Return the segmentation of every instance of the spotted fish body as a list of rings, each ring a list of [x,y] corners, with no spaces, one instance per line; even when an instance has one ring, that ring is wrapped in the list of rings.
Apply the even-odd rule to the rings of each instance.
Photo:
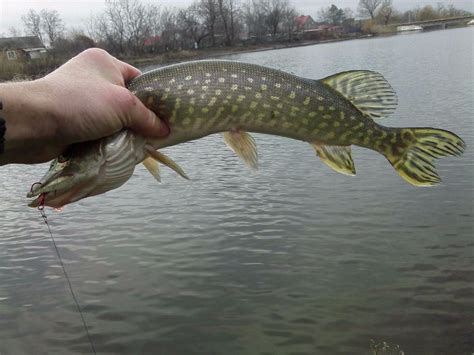
[[[329,86],[320,81],[306,79],[280,71],[252,64],[227,61],[200,61],[165,67],[143,75],[135,79],[128,88],[170,125],[171,133],[167,139],[160,139],[153,143],[157,149],[219,132],[244,130],[245,131],[272,134],[310,142],[318,142],[322,144],[344,146],[354,144],[370,148],[394,138],[396,133],[375,123],[370,117],[364,115],[349,101]],[[393,92],[386,82],[380,79],[380,75],[370,72],[361,72],[373,76],[373,81],[378,85],[382,84],[387,91]],[[383,110],[387,113],[396,106],[396,96],[392,95]]]
[[[355,175],[355,169],[351,154],[351,146],[356,145],[374,150],[385,156],[403,179],[416,186],[431,186],[441,181],[434,167],[434,160],[439,157],[462,154],[465,146],[461,138],[448,131],[432,128],[395,128],[383,126],[373,121],[393,113],[397,104],[396,94],[380,73],[362,70],[342,72],[319,80],[306,79],[277,70],[257,65],[230,61],[197,61],[162,67],[133,79],[128,88],[149,108],[168,124],[171,133],[165,138],[148,140],[129,131],[122,131],[72,155],[54,162],[40,184],[29,193],[29,197],[39,196],[29,205],[34,207],[41,203],[56,207],[113,189],[125,183],[132,175],[135,164],[142,162],[154,177],[160,181],[158,161],[173,169],[183,177],[187,177],[183,170],[169,158],[156,150],[223,131],[225,143],[250,167],[257,168],[257,154],[255,141],[247,132],[266,133],[296,139],[310,143],[322,161],[341,174]]]
[[[316,150],[318,156],[328,165],[340,173],[355,175],[355,170],[349,146],[354,145],[372,149],[386,156],[402,177],[412,184],[422,186],[435,184],[440,181],[431,162],[434,157],[462,153],[465,143],[458,137],[450,132],[428,128],[418,129],[390,128],[377,124],[374,120],[390,114],[396,109],[397,97],[392,88],[380,74],[372,71],[352,71],[344,72],[319,80],[311,80],[257,65],[230,61],[196,61],[165,67],[145,74],[135,79],[129,87],[144,103],[168,123],[171,129],[169,137],[151,143],[157,149],[195,139],[218,132],[234,132],[245,131],[272,134],[309,142]],[[407,148],[421,139],[427,142],[414,153],[421,160],[414,166],[411,160],[406,164],[402,161]],[[226,142],[233,148],[232,135],[226,135]],[[249,161],[249,165],[256,166],[256,161]]]

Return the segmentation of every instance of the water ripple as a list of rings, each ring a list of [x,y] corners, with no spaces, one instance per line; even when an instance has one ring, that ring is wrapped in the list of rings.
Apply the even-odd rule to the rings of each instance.
[[[399,346],[408,354],[466,354],[473,351],[472,312],[474,308],[473,235],[474,150],[469,148],[463,158],[440,160],[439,169],[446,183],[433,189],[417,189],[403,183],[383,157],[363,149],[353,149],[358,175],[352,178],[336,174],[319,162],[309,144],[256,134],[260,163],[259,173],[248,172],[217,135],[165,150],[185,169],[192,180],[187,182],[165,168],[161,185],[139,166],[131,180],[118,190],[74,204],[61,213],[48,212],[48,219],[99,353],[224,354],[369,354],[369,339],[380,339]],[[233,58],[272,66],[315,78],[353,68],[366,68],[383,72],[399,94],[400,108],[384,125],[437,125],[460,133],[470,147],[474,146],[472,48],[470,28],[422,34],[340,43],[242,55]],[[45,226],[37,210],[25,208],[27,187],[41,176],[48,166],[4,166],[0,171],[1,230],[0,241],[0,354],[42,354],[87,353],[90,349]]]

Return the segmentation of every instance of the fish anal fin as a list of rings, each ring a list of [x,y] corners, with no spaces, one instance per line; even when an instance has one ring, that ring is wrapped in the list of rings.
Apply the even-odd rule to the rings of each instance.
[[[159,182],[161,182],[160,172],[159,165],[158,161],[153,158],[154,157],[148,156],[142,163],[154,178]]]
[[[323,145],[315,143],[316,144],[311,144],[315,150],[317,154],[324,163],[336,171],[343,174],[353,176],[356,174],[354,163],[352,159],[350,146],[333,146]]]
[[[335,74],[320,80],[324,84],[328,86],[336,91],[351,102],[356,108],[364,114],[373,119],[380,119],[394,112],[396,108],[398,100],[395,92],[391,86],[381,74],[376,72],[364,70],[356,70],[352,71],[347,71]]]
[[[164,154],[160,152],[155,150],[152,146],[146,144],[145,148],[147,155],[148,155],[157,161],[167,166],[178,174],[184,178],[189,180],[189,178],[181,167],[175,162],[170,158]]]
[[[243,160],[243,162],[253,170],[258,170],[258,156],[257,149],[255,141],[252,136],[248,133],[240,130],[235,131],[229,131],[223,133],[224,140],[227,145],[237,156]]]

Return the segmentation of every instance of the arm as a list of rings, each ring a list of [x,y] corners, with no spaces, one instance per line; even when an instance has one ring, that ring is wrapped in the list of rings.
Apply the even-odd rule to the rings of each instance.
[[[116,59],[101,49],[91,49],[81,53],[44,78],[28,82],[8,83],[0,84],[0,99],[3,105],[0,115],[5,121],[6,130],[4,148],[4,153],[0,155],[0,165],[11,163],[38,163],[50,160],[61,154],[67,146],[74,143],[92,140],[110,135],[126,127],[146,136],[164,136],[168,134],[168,127],[140,102],[125,86],[128,81],[140,74],[137,69]]]

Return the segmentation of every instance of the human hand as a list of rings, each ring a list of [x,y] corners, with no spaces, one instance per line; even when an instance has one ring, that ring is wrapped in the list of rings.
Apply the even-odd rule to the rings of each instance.
[[[71,144],[96,139],[110,135],[124,128],[129,128],[142,135],[158,137],[167,135],[169,131],[168,127],[134,95],[125,88],[126,83],[141,73],[139,70],[113,57],[101,49],[90,49],[81,53],[50,74],[43,78],[32,82],[4,84],[0,85],[0,95],[4,108],[1,113],[7,125],[5,152],[0,158],[0,164],[11,163],[35,163],[48,161],[58,156]]]

